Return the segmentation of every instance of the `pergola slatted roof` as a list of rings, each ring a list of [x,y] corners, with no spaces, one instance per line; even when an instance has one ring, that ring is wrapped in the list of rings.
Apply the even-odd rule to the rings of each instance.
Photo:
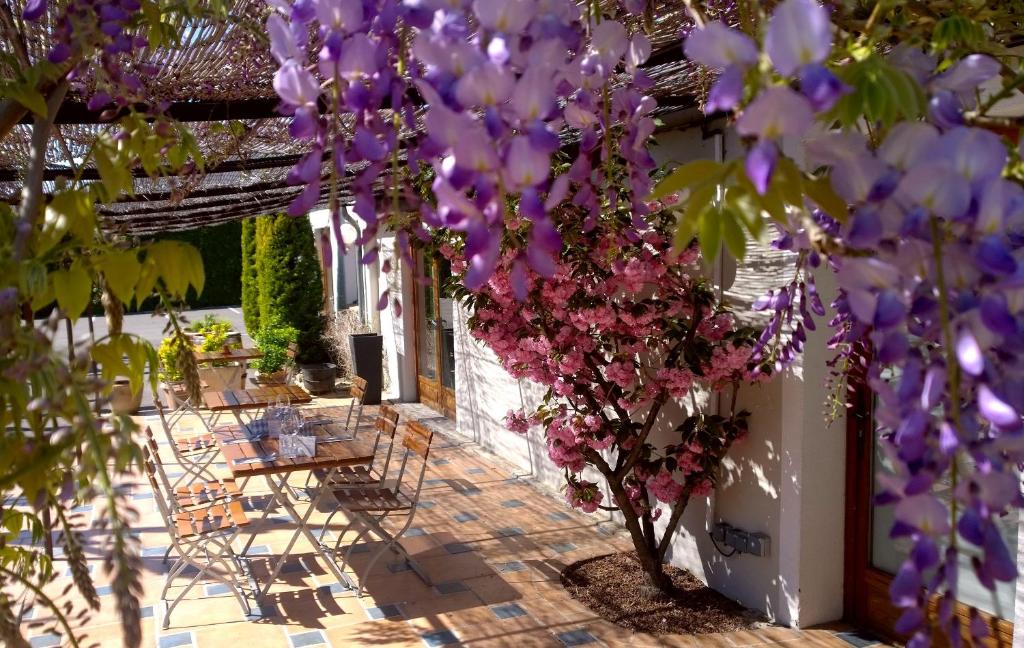
[[[143,235],[158,231],[188,229],[283,210],[303,188],[286,184],[287,171],[310,150],[310,144],[288,136],[288,119],[276,112],[279,102],[270,85],[276,68],[262,27],[268,10],[265,0],[236,0],[226,20],[191,19],[181,32],[187,34],[184,46],[147,51],[141,63],[155,63],[160,71],[155,77],[145,77],[146,95],[165,105],[165,114],[189,126],[205,158],[204,168],[152,179],[140,169],[133,170],[133,191],[99,207],[98,212],[107,230]],[[681,3],[657,2],[653,30],[649,35],[654,53],[643,69],[655,83],[650,92],[657,100],[662,114],[694,106],[700,78],[682,56],[678,32],[686,19]],[[48,148],[44,188],[52,190],[54,180],[76,176],[89,183],[99,179],[97,168],[74,169],[98,134],[108,127],[115,111],[90,110],[81,97],[69,96],[56,115],[55,137]],[[0,199],[14,204],[20,201],[21,180],[29,158],[31,129],[28,116],[0,142]],[[49,28],[54,12],[62,10],[64,2],[51,2],[51,15],[38,24],[21,24],[20,16],[25,0],[11,0],[11,9],[26,39],[22,42],[7,32],[0,40],[0,51],[17,56],[22,46],[32,61],[45,56],[50,47]],[[351,197],[348,185],[358,167],[348,171],[338,194],[343,201]],[[325,206],[330,194],[325,182],[317,206]],[[326,154],[322,174],[329,173],[330,153]],[[562,142],[573,142],[575,135],[566,131]],[[416,133],[403,133],[403,139]]]

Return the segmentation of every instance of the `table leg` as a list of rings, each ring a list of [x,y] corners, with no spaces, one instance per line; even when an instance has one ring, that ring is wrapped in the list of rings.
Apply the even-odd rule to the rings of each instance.
[[[300,516],[298,512],[283,492],[282,485],[286,485],[287,476],[285,476],[281,484],[277,484],[268,478],[268,482],[282,504],[297,524],[297,528],[285,549],[272,570],[266,585],[260,594],[260,598],[264,598],[278,575],[300,535],[304,535],[313,547],[316,552],[326,563],[328,567],[343,586],[348,589],[353,589],[354,585],[344,572],[338,566],[309,528],[308,521],[319,502],[328,489],[322,485],[318,490],[316,496],[312,498],[305,514]],[[329,483],[338,469],[332,469],[324,483]]]
[[[249,538],[242,550],[241,554],[245,556],[257,536],[262,530],[270,513],[278,502],[279,498],[274,486],[272,476],[267,475],[266,479],[272,491],[271,498],[265,507],[261,516],[253,525]]]

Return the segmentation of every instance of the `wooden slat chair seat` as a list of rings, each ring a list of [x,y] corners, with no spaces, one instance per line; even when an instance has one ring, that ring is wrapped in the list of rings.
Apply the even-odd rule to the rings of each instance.
[[[207,506],[212,503],[222,500],[238,500],[244,495],[234,479],[224,479],[192,484],[188,486],[180,486],[175,489],[175,495],[178,503],[182,508]]]
[[[212,449],[216,449],[216,443],[214,437],[210,434],[201,434],[199,435],[173,438],[179,453],[185,456],[190,456],[207,453]]]
[[[179,536],[183,538],[189,538],[217,531],[221,531],[237,527],[244,527],[250,524],[240,501],[235,500],[227,503],[226,507],[222,504],[187,510],[176,514],[176,522]]]
[[[427,585],[431,586],[430,580],[398,541],[411,526],[417,508],[427,466],[433,432],[417,421],[411,421],[406,425],[401,447],[404,451],[397,475],[391,487],[380,485],[355,488],[340,486],[333,489],[332,494],[340,509],[347,513],[351,522],[339,533],[335,552],[339,549],[346,533],[353,525],[359,524],[364,528],[350,544],[343,561],[342,568],[349,563],[354,549],[367,534],[372,532],[383,540],[381,548],[371,557],[363,574],[360,578],[359,597],[363,595],[368,577],[379,558],[389,550],[398,553]],[[404,525],[396,532],[390,532],[382,524],[392,514],[405,515]],[[418,471],[410,468],[410,457],[420,464]]]
[[[413,509],[413,501],[407,495],[384,488],[360,488],[348,490],[335,490],[332,494],[339,505],[349,512],[388,512]]]
[[[231,547],[240,530],[250,524],[239,499],[222,500],[205,506],[187,508],[182,506],[171,485],[156,450],[155,441],[150,432],[149,443],[143,446],[144,465],[157,506],[167,528],[171,542],[168,552],[175,551],[178,557],[166,573],[163,587],[159,597],[165,608],[163,615],[163,628],[168,629],[172,611],[191,589],[205,577],[226,585],[238,601],[245,615],[251,614],[252,609],[242,592],[244,588],[237,578],[242,577],[251,580],[251,572],[244,561]],[[187,567],[193,567],[199,573],[189,578],[184,588],[172,601],[168,602],[168,592],[175,578],[183,574]]]
[[[375,425],[377,432],[371,452],[375,460],[368,464],[336,468],[331,478],[331,485],[338,488],[357,487],[384,486],[394,449],[394,438],[398,426],[399,412],[389,405],[381,404]],[[380,463],[379,468],[375,466],[381,445],[383,441],[387,441],[387,451]],[[329,471],[323,470],[316,470],[310,475],[322,481],[326,478]]]

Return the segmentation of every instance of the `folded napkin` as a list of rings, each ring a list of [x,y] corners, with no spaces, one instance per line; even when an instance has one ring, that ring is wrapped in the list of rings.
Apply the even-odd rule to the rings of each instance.
[[[269,432],[269,424],[267,420],[262,418],[251,421],[250,423],[243,425],[243,430],[249,439],[259,439],[267,436]]]

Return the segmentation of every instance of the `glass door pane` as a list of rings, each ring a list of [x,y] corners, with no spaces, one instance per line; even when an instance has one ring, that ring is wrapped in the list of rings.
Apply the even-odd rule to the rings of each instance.
[[[451,295],[449,283],[451,276],[451,266],[448,260],[441,258],[437,261],[438,267],[439,315],[439,325],[441,329],[441,348],[440,358],[442,386],[454,391],[455,383],[454,323],[454,300]]]
[[[971,557],[982,553],[976,546],[960,538],[958,544],[960,552],[959,564],[958,601],[1004,619],[1013,619],[1015,583],[997,582],[995,594],[985,588],[977,578],[971,565]],[[871,533],[871,566],[894,575],[908,555],[913,542],[908,537],[890,538],[889,533],[894,521],[894,506],[875,506],[872,510]],[[1000,532],[1010,551],[1011,557],[1016,555],[1018,532],[1018,509],[1012,509],[1010,513],[998,521]],[[882,450],[878,432],[874,434],[874,487],[879,488],[878,476],[893,473],[893,466]],[[942,480],[933,486],[933,492],[949,507],[951,492],[949,472]],[[970,458],[961,458],[961,475],[969,466]],[[945,542],[940,545],[940,552],[945,550]]]
[[[435,299],[433,269],[433,264],[430,259],[424,260],[423,255],[419,255],[418,263],[419,267],[418,276],[423,278],[421,283],[416,286],[416,320],[417,342],[418,374],[426,379],[437,380],[437,314],[435,306]]]

